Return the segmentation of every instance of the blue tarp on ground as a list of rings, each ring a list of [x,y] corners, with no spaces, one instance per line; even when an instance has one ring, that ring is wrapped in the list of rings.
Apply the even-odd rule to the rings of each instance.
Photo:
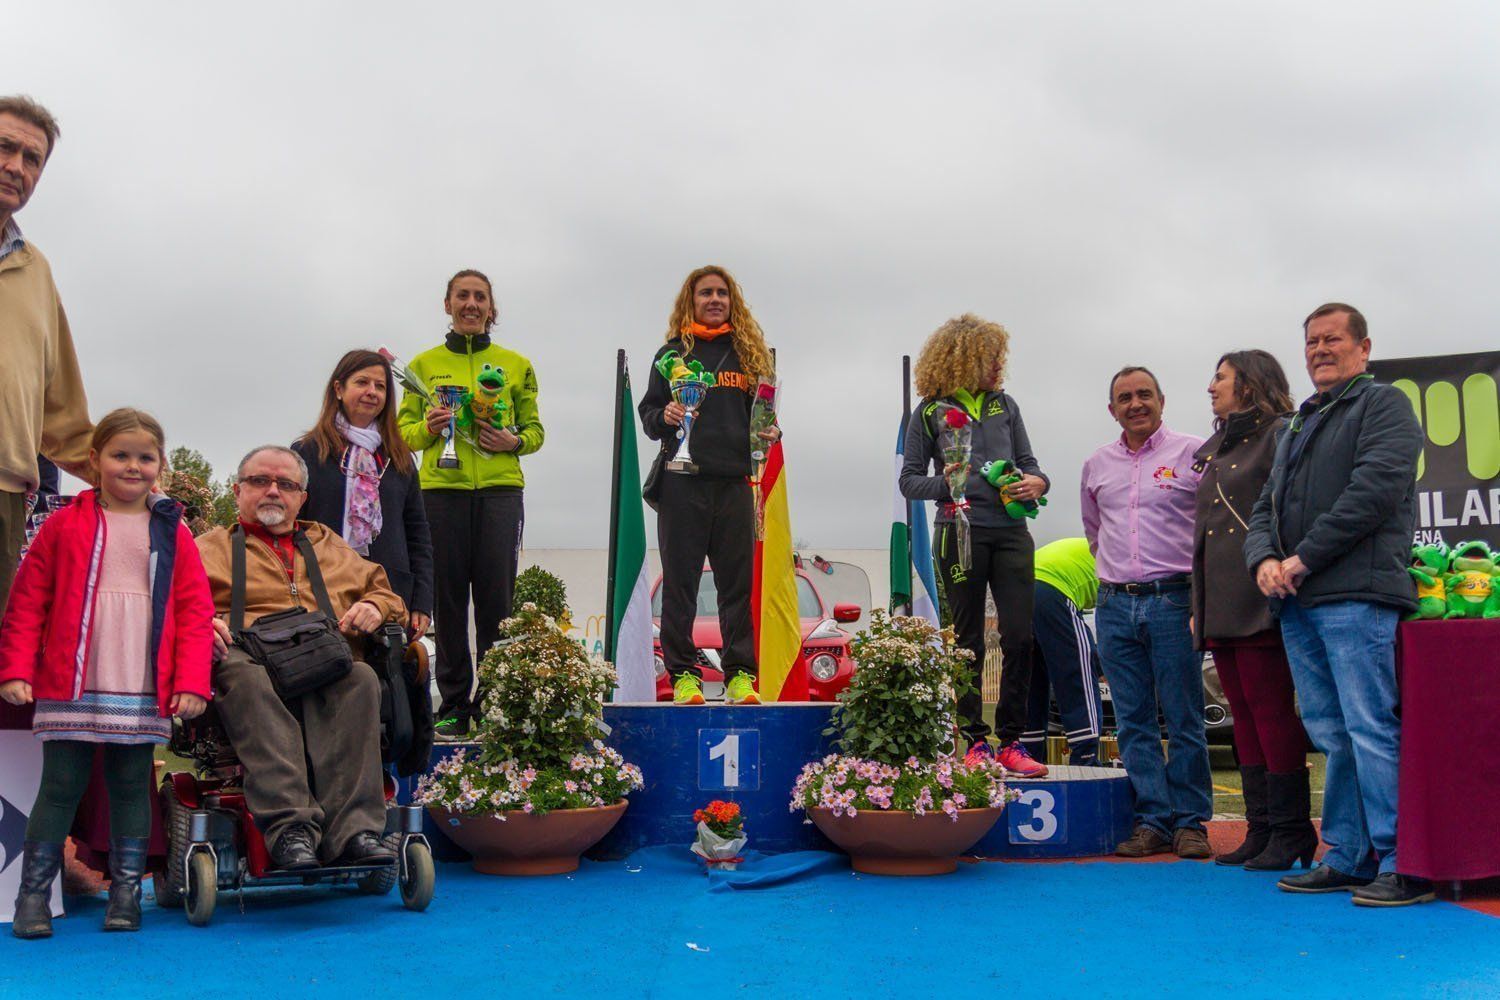
[[[462,865],[439,865],[437,896],[426,914],[406,913],[395,896],[372,898],[324,888],[246,893],[243,914],[233,894],[223,895],[211,927],[191,928],[180,913],[149,907],[141,934],[102,934],[103,898],[70,901],[72,912],[49,941],[0,940],[0,995],[41,997],[334,997],[520,995],[653,997],[747,995],[765,989],[829,998],[965,994],[1031,997],[1096,993],[1113,997],[1228,993],[1239,996],[1494,996],[1500,993],[1500,921],[1447,903],[1384,911],[1355,908],[1344,894],[1290,897],[1273,889],[1274,877],[1196,863],[963,864],[951,877],[901,879],[856,875],[836,855],[781,855],[711,879],[685,848],[644,850],[623,862],[587,863],[573,876],[515,879],[477,875]],[[713,891],[715,882],[780,880],[755,891]]]

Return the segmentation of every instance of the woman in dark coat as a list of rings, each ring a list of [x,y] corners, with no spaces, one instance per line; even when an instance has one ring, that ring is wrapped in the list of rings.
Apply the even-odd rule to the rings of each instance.
[[[1221,358],[1209,387],[1216,433],[1195,453],[1195,468],[1202,472],[1197,498],[1192,586],[1194,638],[1197,648],[1210,650],[1231,709],[1248,825],[1246,840],[1237,850],[1217,856],[1217,863],[1257,870],[1287,870],[1299,858],[1306,868],[1319,841],[1310,819],[1309,777],[1306,762],[1307,738],[1295,708],[1293,684],[1279,629],[1243,558],[1248,519],[1271,470],[1276,441],[1292,406],[1286,375],[1274,357],[1261,349],[1227,353]]]
[[[384,568],[391,586],[408,606],[413,637],[426,633],[433,605],[433,566],[431,541],[414,456],[397,431],[392,375],[387,361],[375,351],[355,350],[343,355],[327,383],[322,409],[316,425],[292,445],[309,467],[308,495],[301,514],[338,532],[354,549]]]

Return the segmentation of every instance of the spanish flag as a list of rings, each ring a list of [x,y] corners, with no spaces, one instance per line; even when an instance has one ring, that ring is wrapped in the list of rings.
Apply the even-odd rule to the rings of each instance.
[[[764,523],[763,537],[755,544],[752,595],[752,612],[759,670],[759,691],[763,702],[805,700],[808,694],[806,665],[802,657],[801,632],[785,469],[782,443],[778,440],[769,451],[760,482],[761,515]]]

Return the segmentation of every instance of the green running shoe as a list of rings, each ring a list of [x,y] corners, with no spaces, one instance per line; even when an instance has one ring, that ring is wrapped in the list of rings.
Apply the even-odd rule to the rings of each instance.
[[[737,705],[757,705],[761,703],[753,681],[749,675],[742,672],[734,675],[728,682],[725,694],[726,703]]]
[[[697,677],[690,673],[684,673],[678,677],[674,684],[674,693],[673,702],[677,705],[703,705],[704,701],[701,685]]]
[[[434,729],[434,736],[438,741],[447,742],[461,741],[467,738],[469,734],[469,725],[466,719],[455,717],[448,717],[435,724]]]

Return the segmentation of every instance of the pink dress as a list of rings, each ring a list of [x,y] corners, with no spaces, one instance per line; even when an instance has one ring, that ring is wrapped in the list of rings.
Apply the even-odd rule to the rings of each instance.
[[[70,701],[38,699],[32,730],[42,740],[72,740],[101,743],[141,743],[164,742],[171,736],[171,719],[158,716],[155,674],[150,663],[151,594],[150,589],[149,513],[129,514],[104,511],[106,542],[101,561],[82,698]]]

